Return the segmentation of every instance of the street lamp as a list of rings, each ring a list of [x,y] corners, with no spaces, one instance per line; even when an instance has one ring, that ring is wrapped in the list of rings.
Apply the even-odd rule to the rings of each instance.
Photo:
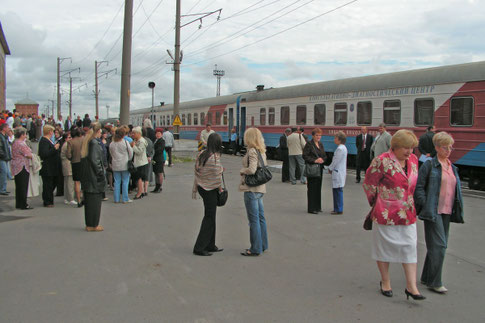
[[[154,94],[155,82],[150,82],[149,81],[148,86],[152,91],[152,100],[151,117],[152,125],[154,125],[155,124],[154,119],[154,114],[153,116],[154,110]]]

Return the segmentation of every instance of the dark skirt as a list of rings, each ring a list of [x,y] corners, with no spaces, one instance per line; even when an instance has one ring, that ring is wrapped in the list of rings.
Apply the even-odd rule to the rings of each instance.
[[[147,179],[148,164],[147,164],[137,167],[137,170],[135,174],[134,175],[134,181],[138,181],[140,178],[142,181],[146,181]]]
[[[81,181],[81,164],[80,162],[78,163],[72,163],[72,173],[73,181]]]
[[[164,162],[163,160],[159,162],[155,162],[153,165],[153,172],[156,174],[164,173]]]

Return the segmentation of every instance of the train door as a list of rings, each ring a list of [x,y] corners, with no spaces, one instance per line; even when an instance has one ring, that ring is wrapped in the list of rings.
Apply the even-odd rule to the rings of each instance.
[[[240,110],[240,118],[239,137],[239,144],[242,148],[244,145],[244,141],[243,141],[245,129],[246,127],[246,107],[241,107]]]
[[[229,117],[228,124],[228,130],[229,136],[230,136],[232,128],[234,127],[234,122],[233,118],[234,114],[233,108],[229,108],[229,114],[228,119]]]

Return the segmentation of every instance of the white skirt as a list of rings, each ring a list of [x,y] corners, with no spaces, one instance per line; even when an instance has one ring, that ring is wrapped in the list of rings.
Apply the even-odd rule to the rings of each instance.
[[[406,263],[417,263],[417,232],[416,223],[409,225],[382,225],[375,222],[374,221],[372,230],[373,234],[372,254],[372,258],[377,261],[385,262]]]

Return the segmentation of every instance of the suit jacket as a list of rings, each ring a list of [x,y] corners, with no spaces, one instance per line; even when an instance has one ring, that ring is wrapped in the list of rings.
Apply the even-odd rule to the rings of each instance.
[[[306,143],[306,141],[302,135],[296,132],[294,132],[287,137],[287,143],[289,151],[289,155],[302,155],[304,147],[305,147]]]
[[[72,120],[66,120],[64,124],[64,129],[65,131],[69,131],[71,128],[73,124]]]
[[[392,136],[386,131],[383,132],[383,133],[378,136],[377,136],[372,145],[371,150],[373,154],[373,157],[377,157],[386,152],[390,150],[391,144],[390,145]]]
[[[39,142],[38,149],[38,154],[42,161],[42,167],[40,171],[40,176],[58,176],[59,174],[60,156],[58,151],[52,142],[44,137],[42,137]]]
[[[356,141],[357,155],[361,155],[364,151],[365,154],[366,155],[370,157],[371,146],[372,146],[374,140],[373,136],[368,133],[367,132],[366,137],[365,148],[363,152],[362,150],[363,144],[363,134],[359,134],[356,138]]]

